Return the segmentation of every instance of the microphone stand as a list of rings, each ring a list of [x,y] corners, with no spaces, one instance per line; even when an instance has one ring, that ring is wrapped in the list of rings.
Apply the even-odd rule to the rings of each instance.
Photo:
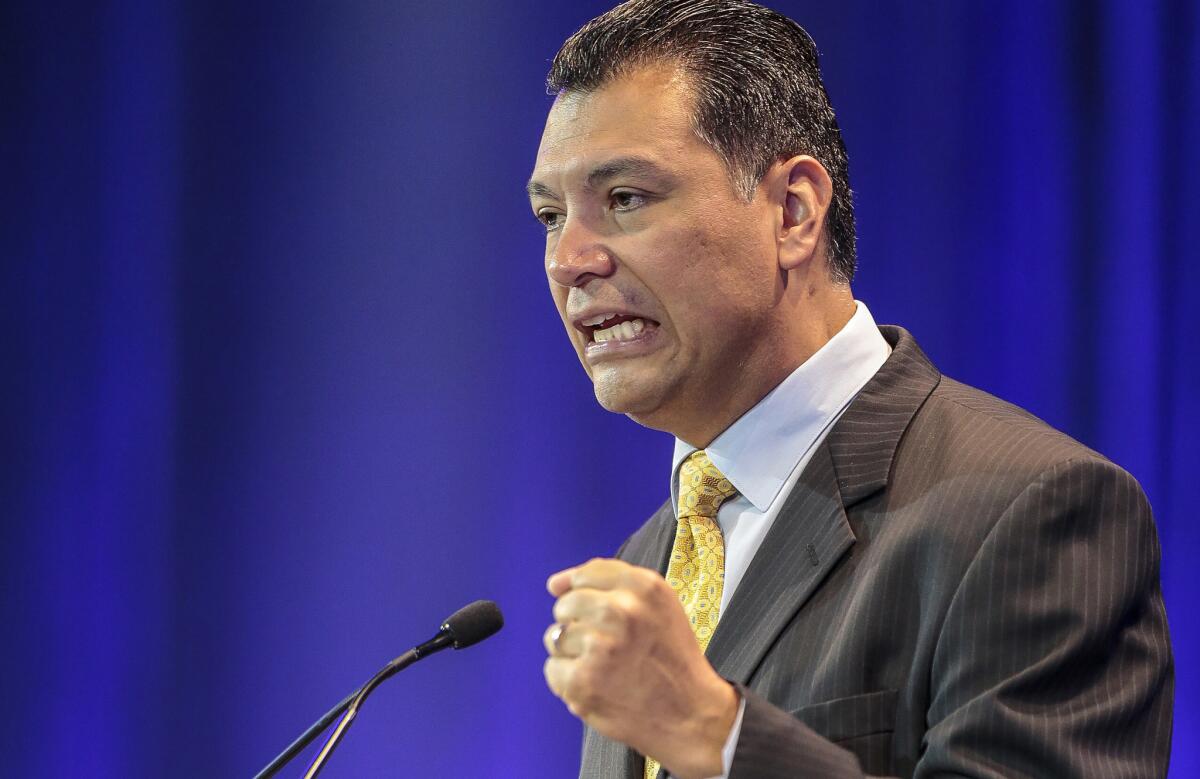
[[[428,654],[444,649],[454,644],[454,637],[446,632],[440,632],[435,637],[395,658],[363,685],[343,699],[312,725],[253,778],[256,779],[269,779],[298,754],[337,718],[345,713],[306,772],[305,779],[311,779],[318,774],[356,716],[359,708],[368,695],[384,681]]]
[[[384,681],[418,660],[423,654],[422,649],[438,641],[436,638],[426,644],[412,649],[391,661],[359,689],[350,702],[345,713],[307,770],[304,779],[314,779],[323,767],[357,715],[358,710],[368,695]],[[453,641],[447,637],[445,642],[439,649],[449,644]]]
[[[269,779],[298,754],[347,709],[361,690],[361,687],[348,695],[312,725],[257,774],[253,779]]]
[[[301,751],[339,715],[343,715],[305,774],[305,779],[316,777],[356,716],[359,709],[369,694],[384,681],[423,657],[450,647],[460,649],[471,646],[491,636],[503,627],[503,617],[497,605],[493,601],[478,600],[460,609],[446,619],[435,636],[394,659],[359,688],[341,701],[315,723],[256,775],[254,779],[269,779]]]

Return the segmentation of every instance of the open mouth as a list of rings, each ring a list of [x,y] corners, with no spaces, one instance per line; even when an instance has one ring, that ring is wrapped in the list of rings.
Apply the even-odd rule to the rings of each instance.
[[[587,319],[580,322],[580,326],[589,336],[589,340],[594,343],[606,343],[612,341],[631,341],[638,338],[648,331],[658,327],[658,323],[650,319],[631,315],[608,313]]]

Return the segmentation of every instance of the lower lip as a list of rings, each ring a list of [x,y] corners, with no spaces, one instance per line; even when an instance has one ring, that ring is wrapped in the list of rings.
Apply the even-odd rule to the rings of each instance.
[[[609,360],[643,355],[657,348],[659,340],[659,326],[650,326],[630,340],[611,340],[603,342],[592,341],[587,344],[584,351],[584,356],[590,364]]]

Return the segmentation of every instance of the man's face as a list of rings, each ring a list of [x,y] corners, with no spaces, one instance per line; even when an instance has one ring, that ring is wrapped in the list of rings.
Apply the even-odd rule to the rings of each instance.
[[[706,416],[722,417],[749,383],[776,381],[772,369],[771,313],[783,286],[776,255],[781,216],[761,190],[748,205],[735,191],[721,158],[694,134],[691,124],[692,99],[683,76],[674,67],[645,67],[592,93],[562,95],[550,110],[530,185],[532,210],[547,227],[545,260],[550,289],[567,331],[603,407],[684,437]]]

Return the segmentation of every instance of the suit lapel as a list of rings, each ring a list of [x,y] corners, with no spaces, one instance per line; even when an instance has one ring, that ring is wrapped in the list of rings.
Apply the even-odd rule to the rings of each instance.
[[[732,598],[715,632],[707,652],[710,661],[721,676],[740,683],[746,683],[778,635],[855,540],[842,504],[828,447],[820,446],[789,496]]]
[[[665,573],[675,531],[676,523],[673,511],[669,501],[662,505],[654,515],[632,536],[624,547],[618,552],[617,557],[629,563]]]
[[[847,509],[886,486],[894,454],[908,425],[941,377],[907,332],[900,328],[884,327],[880,330],[893,348],[892,355],[858,395],[817,450],[789,495],[724,613],[706,653],[716,670],[725,678],[746,684],[776,639],[855,541],[846,513]]]
[[[890,326],[883,326],[879,329],[894,350],[887,361],[860,392],[827,437],[826,442],[832,458],[843,503],[847,509],[886,486],[895,454],[904,433],[916,413],[940,381],[941,376],[906,330]]]

